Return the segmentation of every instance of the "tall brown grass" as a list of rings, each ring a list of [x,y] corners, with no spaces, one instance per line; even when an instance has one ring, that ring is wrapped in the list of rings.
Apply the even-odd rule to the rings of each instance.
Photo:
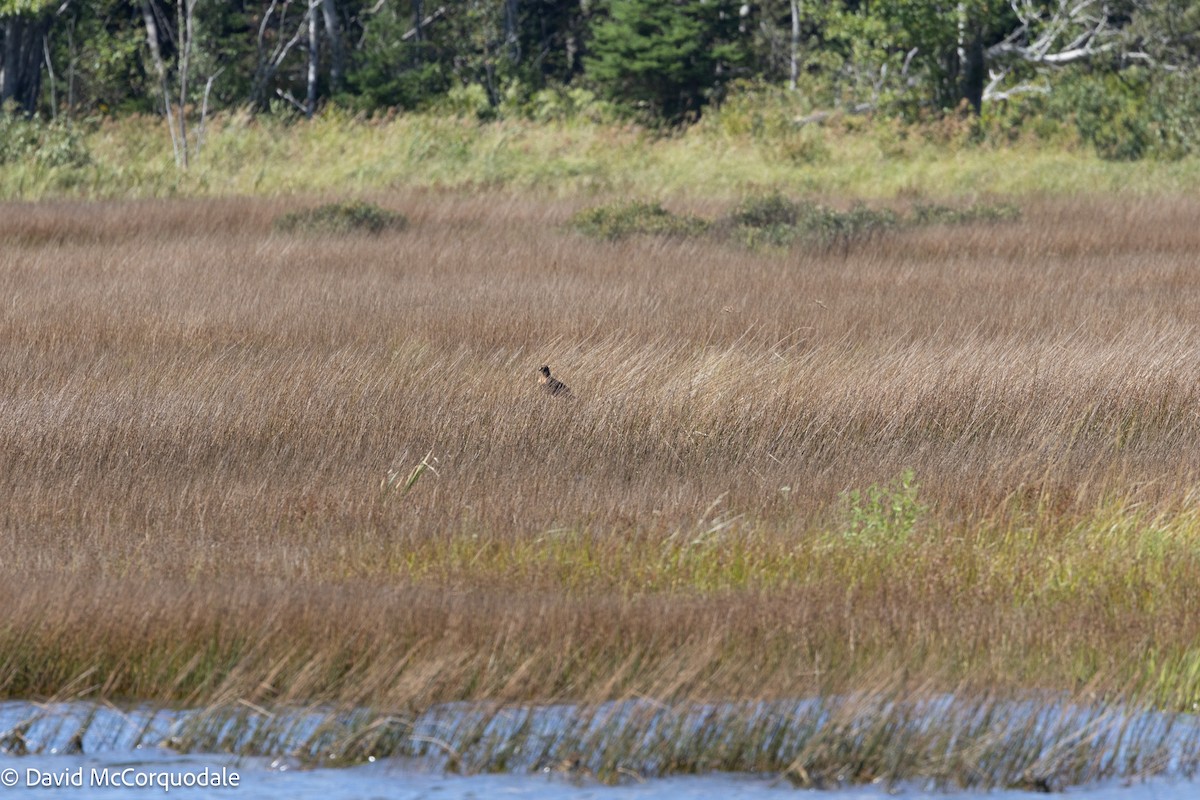
[[[1200,464],[1199,203],[1179,198],[1027,202],[1022,223],[913,229],[843,252],[752,252],[705,238],[591,242],[561,225],[583,202],[548,203],[530,195],[413,193],[374,198],[412,221],[405,232],[325,238],[273,232],[273,219],[301,204],[287,199],[0,206],[0,694],[129,697],[192,704],[337,702],[381,708],[422,708],[450,699],[595,702],[638,694],[661,698],[784,698],[851,689],[863,675],[889,673],[945,687],[1133,687],[1180,709],[1200,698],[1200,526],[1195,495]],[[896,531],[887,520],[896,478],[910,469],[919,487],[911,525]],[[557,402],[538,391],[535,369],[545,362],[573,388],[573,402]],[[853,536],[855,513],[878,516],[875,540]],[[851,493],[879,486],[882,508],[856,507]],[[722,209],[699,200],[675,206],[706,215]]]

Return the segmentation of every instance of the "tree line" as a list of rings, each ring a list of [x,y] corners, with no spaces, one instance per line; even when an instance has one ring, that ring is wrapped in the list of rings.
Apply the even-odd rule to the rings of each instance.
[[[644,121],[675,126],[696,119],[740,80],[787,87],[812,97],[814,103],[855,110],[880,109],[906,114],[980,113],[988,103],[1051,93],[1060,74],[1084,75],[1097,90],[1115,97],[1144,95],[1147,81],[1191,77],[1200,57],[1200,4],[1189,0],[767,0],[756,3],[727,0],[0,0],[0,102],[19,113],[49,117],[131,113],[163,113],[185,137],[188,115],[233,108],[312,115],[327,103],[360,111],[426,108],[455,95],[476,98],[481,113],[529,105],[547,93],[584,92]]]

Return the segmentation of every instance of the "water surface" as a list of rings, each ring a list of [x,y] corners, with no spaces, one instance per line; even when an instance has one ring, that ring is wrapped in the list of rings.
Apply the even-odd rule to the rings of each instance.
[[[268,798],[446,800],[497,798],[543,798],[547,800],[659,800],[704,798],[878,800],[891,797],[954,800],[1034,800],[1047,794],[1027,791],[943,791],[915,780],[890,788],[878,785],[799,790],[779,777],[721,773],[639,779],[634,775],[613,786],[600,784],[583,773],[574,775],[516,760],[519,768],[506,773],[462,775],[446,769],[444,758],[388,757],[348,767],[330,766],[328,759],[315,769],[296,743],[310,742],[329,716],[299,711],[289,716],[253,714],[218,740],[230,743],[252,743],[261,751],[277,751],[273,756],[241,757],[224,753],[180,753],[176,735],[200,713],[139,707],[124,709],[89,703],[40,704],[0,702],[0,751],[0,800],[8,798],[224,797],[263,800]],[[1065,788],[1061,795],[1082,800],[1189,800],[1200,797],[1200,785],[1186,780],[1197,757],[1196,719],[1164,716],[1163,746],[1156,755],[1165,772],[1150,779],[1115,780]],[[476,707],[452,705],[434,709],[410,728],[413,737],[433,738],[449,729],[444,726],[485,723],[484,730],[500,735],[516,726],[550,737],[556,727],[572,724],[569,706],[520,709],[475,720]],[[637,710],[616,703],[605,712],[606,720]],[[933,702],[930,714],[946,713],[950,699]],[[1027,719],[1046,713],[1043,705],[1029,705]],[[1141,720],[1142,727],[1160,725],[1155,717]]]

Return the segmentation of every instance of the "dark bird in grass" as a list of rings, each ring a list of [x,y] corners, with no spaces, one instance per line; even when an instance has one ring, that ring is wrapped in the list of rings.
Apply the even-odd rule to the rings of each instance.
[[[540,375],[538,381],[544,391],[553,397],[570,398],[573,396],[571,391],[567,385],[551,376],[551,371],[549,365],[542,365],[539,370]]]

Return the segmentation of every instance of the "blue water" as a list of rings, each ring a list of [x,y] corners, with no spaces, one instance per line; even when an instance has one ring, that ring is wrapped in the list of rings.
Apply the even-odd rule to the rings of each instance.
[[[20,702],[0,703],[0,737],[26,722],[24,740],[31,755],[0,754],[0,798],[103,798],[163,796],[173,798],[308,798],[330,800],[385,798],[447,800],[498,798],[545,798],[549,800],[659,800],[705,798],[740,798],[768,800],[801,797],[843,800],[882,800],[891,797],[955,800],[1035,800],[1046,795],[1020,791],[942,792],[912,782],[898,787],[870,786],[804,791],[774,777],[720,774],[627,781],[612,787],[551,772],[526,769],[507,774],[458,775],[430,767],[430,760],[384,759],[348,768],[301,768],[299,760],[287,758],[242,758],[220,754],[180,754],[163,746],[189,713],[145,708],[125,709],[82,703],[41,706]],[[1116,782],[1068,788],[1063,795],[1088,800],[1191,800],[1200,797],[1200,785],[1182,779],[1156,778],[1148,781]],[[474,714],[470,707],[443,707],[423,721],[429,731],[452,716]],[[303,740],[317,723],[317,716],[297,714],[289,729]],[[1196,740],[1188,729],[1164,758],[1180,762],[1178,748],[1195,748]],[[87,721],[82,753],[69,754],[71,736]],[[542,708],[547,726],[566,718],[568,707]],[[515,710],[507,719],[520,721],[529,710]]]
[[[698,800],[702,798],[742,798],[746,800],[784,800],[791,797],[818,800],[886,800],[892,798],[959,800],[1044,800],[1045,794],[1010,791],[983,793],[938,792],[907,785],[891,792],[872,786],[820,791],[796,789],[778,779],[724,774],[664,778],[613,786],[574,782],[558,774],[457,776],[424,771],[415,765],[382,761],[350,768],[301,770],[264,759],[238,759],[216,756],[184,756],[155,748],[124,755],[0,757],[0,780],[6,769],[18,770],[18,786],[0,789],[0,798],[58,798],[69,799],[138,797],[271,799],[360,800],[387,798],[398,800],[487,800],[491,798],[558,800]],[[1063,796],[1080,800],[1194,800],[1200,796],[1200,784],[1156,779],[1131,785],[1113,784],[1068,789]],[[165,793],[152,783],[155,777],[166,772],[172,776],[212,774],[223,771],[226,780],[236,774],[238,786],[218,788],[170,788]],[[79,778],[80,785],[54,788],[28,785],[28,779],[39,780],[45,776]],[[98,785],[98,773],[108,773],[110,783],[126,780],[131,786]],[[151,786],[139,788],[140,780],[150,780]]]

